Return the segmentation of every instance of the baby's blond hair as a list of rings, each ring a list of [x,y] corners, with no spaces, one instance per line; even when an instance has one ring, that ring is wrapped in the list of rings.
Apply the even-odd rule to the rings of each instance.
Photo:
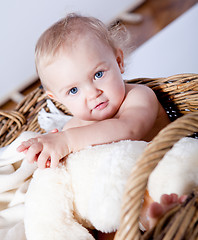
[[[119,31],[114,27],[109,29],[99,20],[93,17],[89,17],[81,16],[73,13],[68,15],[64,18],[60,20],[46,30],[41,36],[38,41],[36,45],[35,51],[35,55],[36,69],[42,62],[47,65],[59,52],[62,48],[67,49],[71,47],[76,41],[76,40],[80,38],[88,33],[92,33],[99,39],[112,48],[113,51],[115,52],[117,48],[121,48],[125,52],[123,44],[127,39],[127,35],[125,31],[119,27]],[[122,35],[125,34],[124,39],[119,35]]]

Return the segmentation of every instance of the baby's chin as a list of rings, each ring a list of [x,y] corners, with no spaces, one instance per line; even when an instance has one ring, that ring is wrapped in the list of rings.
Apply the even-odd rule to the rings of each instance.
[[[118,108],[107,106],[106,108],[101,110],[97,110],[95,109],[90,111],[89,113],[83,114],[76,116],[77,118],[82,120],[83,121],[87,121],[92,122],[101,121],[112,118],[116,117],[117,111],[118,113],[119,108]]]
[[[102,121],[107,119],[114,118],[116,115],[118,111],[117,109],[112,109],[109,111],[110,110],[106,111],[96,112],[97,113],[92,112],[91,117],[92,120],[95,121]]]
[[[112,113],[114,114],[103,114],[96,116],[94,116],[89,120],[94,121],[102,121],[108,119],[110,119],[114,117],[116,113]]]

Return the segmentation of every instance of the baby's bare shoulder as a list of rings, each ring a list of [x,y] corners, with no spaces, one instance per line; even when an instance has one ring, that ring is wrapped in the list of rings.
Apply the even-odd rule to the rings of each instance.
[[[131,103],[137,103],[139,104],[144,103],[150,101],[157,101],[156,95],[155,95],[154,91],[150,88],[144,85],[138,84],[126,84],[126,94],[125,101]]]
[[[126,93],[128,94],[131,93],[129,94],[134,93],[145,94],[147,92],[153,92],[153,90],[147,86],[142,84],[134,84],[126,83],[125,85],[126,89]]]
[[[141,118],[148,112],[148,116],[151,112],[154,117],[156,116],[159,109],[159,103],[157,98],[155,94],[152,89],[146,86],[138,84],[127,84],[125,85],[126,93],[125,98],[116,117],[125,116],[126,116],[126,112],[129,115],[134,115],[134,113]]]

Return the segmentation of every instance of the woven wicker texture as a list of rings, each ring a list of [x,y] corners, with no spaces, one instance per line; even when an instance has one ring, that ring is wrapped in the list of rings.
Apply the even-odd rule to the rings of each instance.
[[[173,146],[173,144],[183,137],[191,135],[198,131],[198,74],[182,74],[164,78],[151,79],[147,78],[141,79],[135,79],[128,81],[131,83],[138,83],[145,84],[154,90],[159,100],[168,113],[170,118],[173,122],[170,124],[156,136],[152,142],[146,149],[133,170],[129,179],[127,185],[123,202],[121,225],[115,237],[116,240],[133,240],[140,239],[141,235],[138,226],[138,221],[141,204],[141,200],[144,194],[146,188],[148,177],[157,164],[168,150]],[[47,111],[46,102],[47,97],[41,88],[39,88],[30,94],[12,111],[0,111],[0,147],[5,146],[12,142],[22,131],[29,131],[44,132],[38,124],[37,120],[38,112],[44,107]],[[184,229],[183,225],[187,226],[186,229],[191,229],[179,235],[175,238],[174,237],[179,228],[178,226],[167,229],[166,224],[170,216],[176,216],[180,211],[184,216],[184,210],[188,204],[182,206],[168,214],[163,218],[167,220],[161,221],[154,230],[148,233],[145,239],[192,239],[188,237],[190,236],[194,239],[198,239],[197,233],[198,231],[196,225],[198,221],[197,200],[197,194],[196,190],[188,201],[191,207],[194,206],[194,214],[191,209],[191,214],[183,224],[182,221],[178,221],[178,216],[171,226],[175,226],[176,223]],[[66,108],[55,101],[56,106],[65,113],[69,114]],[[185,234],[188,238],[182,238]],[[180,216],[180,220],[185,218]],[[192,228],[189,227],[191,223]],[[173,235],[166,235],[171,233]],[[155,238],[152,236],[158,236]]]
[[[11,143],[21,132],[26,131],[44,132],[44,130],[40,128],[40,127],[37,120],[39,111],[43,108],[47,111],[49,111],[47,107],[47,101],[46,103],[47,97],[42,88],[39,88],[34,91],[25,97],[23,101],[12,111],[1,111],[0,109],[0,147],[6,146],[7,145]],[[67,110],[64,106],[57,102],[54,102],[57,107],[58,108],[62,111],[67,114],[69,114]]]

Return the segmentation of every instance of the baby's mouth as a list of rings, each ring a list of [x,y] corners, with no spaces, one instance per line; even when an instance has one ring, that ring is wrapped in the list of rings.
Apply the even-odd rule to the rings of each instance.
[[[105,108],[108,104],[108,101],[104,102],[102,102],[97,105],[96,106],[94,109],[101,110]]]

